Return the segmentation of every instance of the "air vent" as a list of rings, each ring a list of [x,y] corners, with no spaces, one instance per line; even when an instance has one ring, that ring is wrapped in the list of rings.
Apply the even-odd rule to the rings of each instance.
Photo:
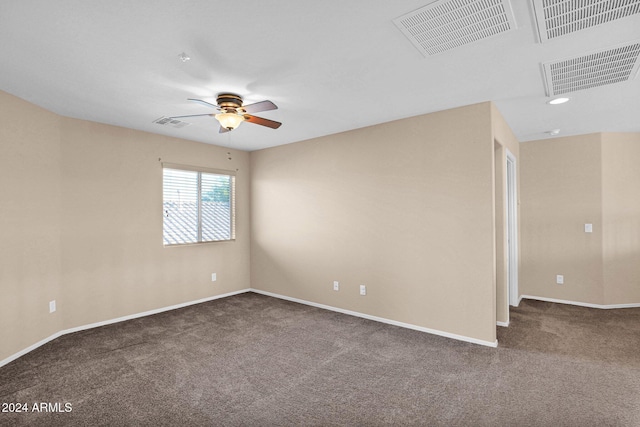
[[[535,13],[540,40],[543,42],[572,33],[640,13],[640,0],[533,0]]]
[[[440,0],[398,18],[393,21],[399,29],[424,56],[434,55],[515,29],[515,21],[509,0]]]
[[[563,60],[542,64],[548,96],[554,96],[586,89],[628,81],[636,76],[640,63],[640,41],[629,44],[590,54]]]
[[[171,126],[176,128],[180,128],[185,127],[190,125],[190,123],[189,123],[168,117],[163,116],[153,121],[153,123],[155,123],[161,125]]]

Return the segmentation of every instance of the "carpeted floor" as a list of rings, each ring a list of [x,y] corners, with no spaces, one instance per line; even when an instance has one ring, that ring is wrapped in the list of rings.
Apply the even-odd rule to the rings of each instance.
[[[525,300],[511,312],[511,327],[498,329],[499,346],[496,350],[254,294],[248,293],[160,314],[68,335],[43,346],[0,369],[0,402],[28,404],[28,413],[0,413],[0,425],[85,426],[300,426],[387,426],[640,426],[640,309],[600,310]],[[42,403],[50,413],[33,411]]]

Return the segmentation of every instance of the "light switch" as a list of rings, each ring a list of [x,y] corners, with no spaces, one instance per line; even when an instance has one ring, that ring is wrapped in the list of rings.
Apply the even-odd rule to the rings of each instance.
[[[585,229],[585,233],[592,233],[593,229],[593,228],[592,224],[585,224],[584,229]]]

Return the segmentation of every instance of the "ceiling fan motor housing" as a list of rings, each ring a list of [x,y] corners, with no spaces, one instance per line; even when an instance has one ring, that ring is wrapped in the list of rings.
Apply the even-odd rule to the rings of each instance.
[[[228,93],[222,93],[217,96],[217,103],[220,108],[227,111],[232,110],[234,111],[242,107],[242,99],[239,95]]]

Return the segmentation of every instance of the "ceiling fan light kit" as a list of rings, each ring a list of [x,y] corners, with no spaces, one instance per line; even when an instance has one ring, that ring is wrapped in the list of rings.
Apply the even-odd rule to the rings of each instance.
[[[220,113],[215,115],[216,121],[217,119],[221,126],[222,127],[230,131],[238,127],[241,122],[245,120],[243,116],[239,114],[230,112]]]

